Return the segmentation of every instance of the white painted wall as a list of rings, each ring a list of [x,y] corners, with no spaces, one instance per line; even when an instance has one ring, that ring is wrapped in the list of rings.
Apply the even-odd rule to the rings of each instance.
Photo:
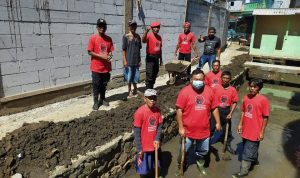
[[[237,0],[235,1],[227,2],[226,7],[230,12],[240,11],[241,10],[243,5],[243,1],[241,0]]]

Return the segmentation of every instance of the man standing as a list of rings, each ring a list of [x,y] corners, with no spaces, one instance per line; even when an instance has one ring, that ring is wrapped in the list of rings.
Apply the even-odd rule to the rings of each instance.
[[[183,25],[184,29],[184,32],[180,34],[178,38],[178,42],[176,47],[174,56],[175,56],[176,58],[178,49],[179,49],[179,51],[178,60],[182,60],[191,62],[191,51],[192,47],[195,53],[195,57],[198,57],[199,55],[196,44],[195,43],[195,38],[194,34],[190,31],[191,25],[189,22],[185,22]],[[187,72],[188,79],[190,77],[191,67],[188,67]]]
[[[209,150],[209,144],[210,128],[209,117],[212,110],[212,112],[216,121],[216,130],[219,131],[221,126],[220,125],[219,110],[218,112],[217,103],[212,90],[209,86],[204,85],[203,81],[205,76],[203,71],[201,69],[197,69],[192,72],[192,79],[190,84],[182,89],[179,94],[176,102],[177,112],[177,117],[179,132],[181,139],[185,139],[185,143],[184,150],[186,154],[191,147],[195,141],[196,142],[195,149],[197,166],[199,170],[204,176],[208,173],[204,167],[205,162],[204,158],[207,154]],[[176,174],[177,176],[180,175],[181,160],[181,150],[182,146],[180,140],[180,153],[178,159],[178,163],[179,169]],[[187,157],[184,161],[187,168],[186,163],[188,159]]]
[[[91,62],[90,69],[92,72],[93,95],[94,102],[93,109],[94,110],[98,110],[101,105],[108,106],[109,106],[109,104],[105,99],[106,86],[110,79],[111,63],[112,53],[114,49],[112,39],[108,36],[105,33],[107,29],[107,25],[105,20],[101,18],[97,20],[97,28],[98,34],[94,34],[90,37],[87,49],[89,55],[91,55]],[[100,96],[100,100],[98,100],[99,98],[99,94]]]
[[[222,74],[221,78],[222,80],[222,84],[220,85],[216,85],[213,89],[218,102],[218,108],[220,115],[220,120],[223,132],[223,137],[224,139],[226,128],[226,124],[229,124],[228,134],[228,138],[232,138],[231,131],[231,121],[234,110],[235,111],[237,104],[238,100],[238,96],[237,91],[233,86],[230,86],[231,77],[231,73],[228,71],[223,71]],[[235,152],[231,147],[229,141],[227,145],[227,149],[230,153],[234,154]]]
[[[210,27],[208,31],[208,36],[206,36],[202,37],[201,34],[198,40],[200,42],[205,42],[204,45],[204,50],[203,54],[200,59],[199,66],[200,69],[201,67],[201,70],[207,61],[209,65],[209,69],[212,70],[212,62],[217,59],[216,58],[216,56],[218,60],[220,60],[221,48],[221,40],[217,37],[215,36],[216,32],[216,30],[214,27]]]
[[[213,70],[207,73],[205,77],[205,80],[204,83],[213,88],[217,85],[219,84],[220,85],[222,84],[221,77],[222,71],[220,71],[220,62],[219,60],[215,60],[215,62],[214,60],[212,64],[213,66]]]
[[[142,38],[142,42],[147,44],[146,51],[146,88],[149,89],[153,89],[157,75],[159,71],[159,65],[163,65],[162,56],[162,39],[160,35],[158,34],[160,29],[160,22],[152,22],[149,28],[149,26],[148,26]],[[152,33],[149,33],[150,29],[152,29]]]
[[[124,79],[127,81],[128,85],[128,97],[136,96],[137,92],[137,84],[139,81],[139,67],[141,63],[140,50],[142,48],[140,36],[136,33],[137,25],[138,24],[134,21],[129,21],[129,33],[128,33],[123,36],[122,45],[122,52],[124,68]],[[134,88],[133,89],[131,93],[131,85],[132,83]]]
[[[240,121],[238,127],[237,131],[243,139],[243,144],[242,161],[240,169],[240,172],[232,175],[233,178],[238,178],[247,176],[251,165],[254,165],[258,163],[258,152],[260,141],[264,140],[264,135],[267,124],[269,119],[270,107],[268,99],[264,96],[259,93],[263,86],[263,81],[260,79],[252,79],[249,83],[249,94],[245,96],[243,101],[242,108],[242,113]]]

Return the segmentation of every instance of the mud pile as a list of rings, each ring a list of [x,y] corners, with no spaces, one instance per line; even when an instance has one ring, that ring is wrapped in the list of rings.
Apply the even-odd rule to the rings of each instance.
[[[71,165],[71,158],[76,158],[78,154],[84,155],[88,151],[92,151],[95,147],[106,143],[125,132],[131,132],[132,129],[133,115],[137,108],[143,104],[141,97],[137,98],[133,98],[127,101],[121,101],[120,105],[116,108],[108,111],[102,111],[92,112],[89,116],[78,118],[68,122],[60,122],[56,123],[50,122],[45,122],[26,124],[9,134],[0,141],[0,178],[8,177],[17,172],[26,177],[32,177],[32,175],[38,175],[38,177],[47,177],[47,172],[51,170],[56,166],[61,165]],[[161,109],[162,114],[168,113],[171,108],[175,109],[175,103],[178,92],[186,84],[182,84],[177,86],[164,86],[158,88],[158,105]],[[239,66],[229,65],[233,74],[238,74],[243,70],[242,63],[246,59],[236,58],[234,62]]]
[[[169,63],[165,65],[165,67],[166,71],[173,72],[180,72],[184,71],[187,67],[188,66],[181,63]]]
[[[251,57],[247,54],[241,54],[243,55],[235,56],[233,59],[231,64],[230,62],[230,64],[223,67],[222,66],[222,70],[227,70],[231,72],[232,76],[233,77],[237,75],[244,69],[244,65],[243,64],[247,61],[251,61]]]

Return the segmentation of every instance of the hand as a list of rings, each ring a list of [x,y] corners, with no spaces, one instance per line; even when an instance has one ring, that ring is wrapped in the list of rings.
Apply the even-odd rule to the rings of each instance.
[[[123,64],[125,68],[128,67],[127,61],[124,61],[124,64]]]
[[[147,26],[146,30],[147,34],[150,30],[152,28],[149,26]]]
[[[231,120],[232,118],[232,114],[228,114],[226,118],[226,119]]]
[[[261,141],[264,139],[264,134],[265,133],[261,132],[260,133],[258,140]]]
[[[107,61],[111,61],[111,60],[113,56],[112,54],[108,54],[107,57]]]
[[[214,130],[218,131],[221,131],[221,124],[220,123],[216,123],[215,127],[217,128]]]
[[[242,125],[239,124],[237,129],[237,133],[240,134],[242,134]]]
[[[179,128],[179,133],[181,137],[185,137],[185,129],[183,128]]]
[[[142,160],[143,160],[143,152],[141,150],[138,154],[139,159]]]
[[[158,141],[154,141],[154,146],[157,150],[160,146],[160,142]]]

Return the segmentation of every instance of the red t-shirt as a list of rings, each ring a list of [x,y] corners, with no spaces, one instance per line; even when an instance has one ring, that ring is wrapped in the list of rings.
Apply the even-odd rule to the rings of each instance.
[[[187,137],[194,139],[201,139],[206,138],[210,136],[210,127],[209,118],[211,110],[212,109],[217,107],[217,102],[215,98],[212,90],[209,86],[204,86],[202,93],[198,93],[193,89],[191,84],[182,89],[179,93],[176,103],[176,106],[181,109],[182,109],[183,113],[183,126],[185,130]]]
[[[269,102],[267,98],[261,94],[257,94],[254,98],[250,98],[246,95],[242,104],[242,110],[244,114],[242,119],[242,137],[249,140],[254,141],[258,141],[259,139],[259,135],[262,130],[263,124],[263,118],[269,116],[270,108]]]
[[[106,36],[102,37],[98,34],[94,34],[90,37],[87,49],[87,51],[91,51],[96,53],[99,54],[107,54],[114,51],[113,41],[112,40],[109,36],[105,35]],[[94,72],[103,73],[109,72],[112,70],[110,61],[106,61],[101,59],[97,59],[93,57],[91,57],[91,61],[90,70]]]
[[[148,33],[146,38],[147,44],[146,50],[147,54],[155,55],[159,55],[161,52],[162,44],[162,40],[161,36],[157,34],[158,35],[154,35],[151,31],[151,33]]]
[[[193,33],[191,32],[190,32],[187,34],[185,34],[184,32],[180,34],[178,38],[179,50],[180,53],[186,54],[190,54],[191,52],[191,44],[195,42],[195,37]]]
[[[222,71],[220,71],[216,74],[211,71],[209,72],[205,75],[205,80],[204,82],[207,86],[208,85],[213,88],[216,86],[214,85],[220,84],[220,85],[222,84],[221,77]]]
[[[162,118],[160,112],[160,110],[157,106],[152,109],[145,105],[144,105],[140,107],[139,107],[137,111],[135,112],[133,125],[136,127],[141,128],[141,137],[142,151],[144,152],[153,151],[155,150],[154,145],[154,141],[156,136],[157,130],[158,125],[162,123]]]
[[[218,106],[222,108],[230,107],[233,103],[238,102],[238,94],[236,90],[233,86],[230,86],[226,88],[223,88],[223,86],[218,84],[213,89],[214,93],[216,98],[217,96]]]

